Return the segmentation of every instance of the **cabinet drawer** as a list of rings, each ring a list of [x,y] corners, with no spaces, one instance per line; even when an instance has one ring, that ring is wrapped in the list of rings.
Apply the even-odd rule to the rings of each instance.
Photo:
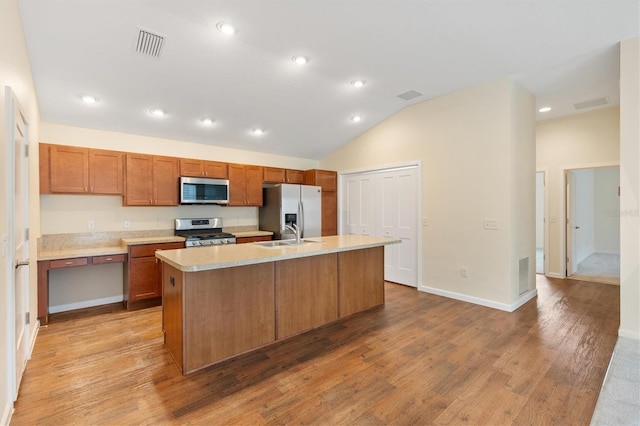
[[[240,244],[256,242],[265,241],[270,241],[272,240],[272,236],[255,236],[251,237],[237,237],[236,240],[236,244]]]
[[[94,256],[92,259],[92,263],[95,264],[116,263],[121,262],[125,262],[126,260],[126,255],[124,254],[115,254],[117,255],[112,255]]]
[[[155,256],[155,252],[158,250],[164,250],[177,249],[184,248],[184,242],[178,242],[174,243],[150,244],[130,246],[130,255],[132,258],[141,257]]]
[[[69,267],[82,266],[88,265],[88,257],[83,257],[81,258],[64,259],[54,260],[50,261],[49,265],[49,269],[65,268]]]

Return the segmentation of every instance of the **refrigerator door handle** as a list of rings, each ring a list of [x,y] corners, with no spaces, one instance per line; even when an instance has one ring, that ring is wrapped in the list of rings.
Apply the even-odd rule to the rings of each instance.
[[[298,207],[298,213],[299,221],[300,225],[298,229],[298,233],[300,234],[300,238],[304,238],[304,211],[303,202],[299,200]]]

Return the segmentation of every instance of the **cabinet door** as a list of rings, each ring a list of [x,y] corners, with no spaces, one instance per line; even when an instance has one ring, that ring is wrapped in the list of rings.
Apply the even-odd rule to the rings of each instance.
[[[229,206],[245,206],[246,198],[245,166],[238,164],[229,164],[228,173],[229,171]]]
[[[40,190],[40,194],[51,194],[50,183],[50,145],[41,143],[39,145],[39,172]]]
[[[56,193],[84,193],[88,192],[89,182],[88,169],[89,171],[88,154],[89,149],[74,147],[51,145],[50,150],[50,158],[51,192]]]
[[[204,162],[201,160],[180,158],[180,176],[193,177],[202,177],[204,174]]]
[[[160,290],[158,267],[155,257],[142,257],[130,259],[130,263],[129,302],[150,298],[158,297],[161,295]]]
[[[304,172],[301,170],[286,169],[286,183],[295,184],[304,184]]]
[[[263,200],[263,193],[262,189],[263,177],[263,168],[260,166],[246,166],[245,175],[246,181],[246,185],[245,189],[246,193],[246,205],[251,206],[262,206]]]
[[[270,183],[285,183],[285,170],[281,168],[264,167],[264,172],[263,181]]]
[[[204,161],[204,173],[206,177],[214,178],[219,179],[228,179],[228,163],[209,161]]]
[[[305,183],[308,185],[312,185],[321,186],[323,191],[337,191],[337,172],[333,171],[319,170],[315,169],[313,170],[309,170],[305,172]]]
[[[90,149],[89,152],[89,189],[91,193],[121,195],[123,194],[124,158],[123,152]]]
[[[154,205],[174,206],[179,204],[178,194],[179,178],[179,166],[178,159],[173,157],[167,157],[153,156],[153,169]]]
[[[337,192],[326,192],[322,191],[322,236],[328,236],[337,235]]]
[[[129,206],[147,206],[152,204],[153,192],[153,167],[152,156],[141,154],[126,154],[126,185],[124,201],[124,205]]]

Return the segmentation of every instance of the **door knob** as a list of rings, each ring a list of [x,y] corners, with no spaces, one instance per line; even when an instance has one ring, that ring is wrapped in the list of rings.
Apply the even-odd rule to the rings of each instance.
[[[580,229],[580,227],[579,226],[575,226],[575,229]]]

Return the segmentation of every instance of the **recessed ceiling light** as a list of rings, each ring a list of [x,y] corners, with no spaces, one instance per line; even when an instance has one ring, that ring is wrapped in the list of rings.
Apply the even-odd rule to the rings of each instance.
[[[366,81],[364,80],[352,80],[350,84],[355,87],[358,88],[359,88],[363,87],[366,83]]]
[[[153,108],[149,110],[151,114],[157,117],[161,117],[165,115],[165,111],[159,108]]]
[[[226,22],[219,22],[216,24],[216,28],[221,32],[226,35],[233,35],[237,33],[237,29],[230,23]]]
[[[543,107],[538,110],[538,111],[543,113],[546,112],[551,111],[552,108],[550,107]]]
[[[362,119],[362,117],[358,115],[354,115],[356,116],[352,116],[350,120],[355,123],[357,123],[361,121]]]
[[[84,103],[90,104],[94,104],[99,102],[99,98],[96,97],[91,95],[83,95],[81,98]]]
[[[208,126],[212,125],[212,124],[216,121],[210,118],[205,118],[201,120],[201,122],[202,124]]]
[[[310,62],[310,59],[307,57],[301,55],[297,55],[292,57],[292,61],[297,64],[300,65],[304,65]]]
[[[252,130],[252,134],[255,136],[260,136],[264,134],[265,132],[265,130],[260,128],[256,128]]]

